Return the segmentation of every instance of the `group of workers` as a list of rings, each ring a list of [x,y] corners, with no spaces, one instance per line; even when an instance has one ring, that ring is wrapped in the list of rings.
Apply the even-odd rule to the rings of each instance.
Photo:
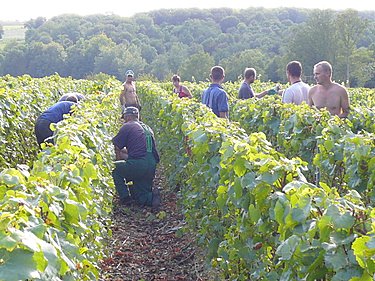
[[[160,160],[158,152],[156,148],[154,134],[151,128],[139,120],[139,114],[141,107],[136,91],[134,80],[134,72],[130,70],[126,72],[126,77],[120,97],[122,112],[121,118],[124,123],[116,135],[112,140],[114,146],[115,158],[112,175],[116,190],[119,196],[119,204],[128,206],[134,203],[143,206],[150,206],[153,211],[157,211],[161,203],[161,196],[158,188],[153,188],[153,181],[155,177],[156,165]],[[60,100],[42,113],[37,119],[35,126],[35,133],[39,146],[43,147],[42,143],[47,143],[54,144],[54,137],[51,128],[51,123],[57,123],[63,120],[64,116],[71,114],[74,110],[74,105],[85,97],[79,93],[68,93],[61,96]]]
[[[115,186],[120,199],[120,204],[129,205],[135,203],[142,206],[151,206],[153,211],[157,211],[160,205],[161,201],[160,191],[157,187],[153,188],[153,181],[155,177],[156,165],[160,160],[158,152],[156,148],[154,134],[151,128],[139,120],[141,105],[138,97],[136,93],[136,88],[134,80],[134,71],[128,70],[125,75],[126,77],[120,96],[120,103],[122,107],[122,118],[125,122],[117,134],[112,140],[114,145],[116,158],[115,167],[112,173]],[[127,184],[132,181],[132,184]]]
[[[115,152],[115,167],[112,173],[114,184],[119,197],[120,204],[127,206],[134,203],[143,206],[148,206],[157,211],[161,203],[161,196],[158,188],[153,188],[153,181],[155,177],[156,166],[160,159],[155,142],[154,134],[151,128],[139,120],[141,105],[137,95],[133,70],[127,70],[125,80],[120,96],[120,102],[122,109],[122,119],[124,123],[116,135],[112,140]],[[319,109],[326,108],[331,114],[341,117],[347,117],[349,110],[349,100],[347,91],[345,87],[332,81],[332,66],[326,61],[319,62],[314,67],[314,77],[317,84],[311,87],[302,81],[302,67],[299,61],[291,61],[286,68],[286,73],[290,86],[283,91],[278,88],[264,91],[260,93],[255,93],[251,85],[257,78],[256,69],[247,67],[244,72],[244,79],[240,87],[238,95],[239,99],[261,98],[268,94],[275,93],[282,95],[282,102],[298,104],[306,103]],[[62,96],[60,100],[40,115],[35,124],[35,133],[39,146],[44,142],[54,143],[53,132],[50,127],[51,123],[57,123],[63,119],[64,115],[72,113],[72,106],[85,97],[79,93],[69,93]],[[212,83],[203,91],[202,102],[212,110],[214,114],[221,118],[228,118],[229,107],[227,94],[221,85],[225,78],[225,72],[222,66],[215,66],[211,68],[210,78]],[[181,78],[177,75],[173,75],[172,80],[174,88],[172,92],[182,98],[192,98],[192,95],[187,87],[180,84]]]
[[[337,83],[332,81],[332,65],[326,61],[321,61],[314,66],[313,73],[317,84],[312,87],[303,82],[301,78],[302,74],[302,66],[300,62],[296,61],[291,61],[286,68],[286,73],[290,86],[283,91],[278,88],[267,90],[257,94],[253,90],[251,85],[256,79],[256,70],[253,68],[246,68],[244,72],[244,80],[239,90],[238,96],[240,99],[257,98],[261,98],[268,94],[275,93],[282,95],[282,102],[287,103],[293,103],[298,105],[304,102],[319,109],[325,108],[333,115],[343,118],[348,116],[350,108],[348,93],[345,87]],[[221,85],[225,77],[224,69],[220,66],[214,66],[211,70],[210,78],[212,83],[203,93],[202,98],[202,103],[206,105],[219,117],[224,118],[228,118],[229,107],[227,94]]]

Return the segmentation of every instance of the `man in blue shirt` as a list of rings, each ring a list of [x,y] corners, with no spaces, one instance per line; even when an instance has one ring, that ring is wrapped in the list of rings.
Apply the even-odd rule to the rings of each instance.
[[[35,125],[35,132],[38,144],[41,145],[41,143],[45,142],[54,144],[54,140],[51,137],[53,136],[53,132],[50,128],[50,123],[57,123],[63,120],[64,114],[70,114],[72,106],[78,102],[76,95],[68,96],[66,101],[60,101],[56,103],[41,114],[38,118]]]
[[[209,107],[213,111],[215,115],[221,118],[228,118],[229,107],[227,94],[221,85],[224,80],[225,74],[224,69],[220,66],[214,66],[211,70],[210,78],[213,83],[203,92],[202,99],[202,103]]]

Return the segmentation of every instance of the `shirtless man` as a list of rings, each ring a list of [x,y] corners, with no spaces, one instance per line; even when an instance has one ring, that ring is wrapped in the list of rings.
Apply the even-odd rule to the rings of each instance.
[[[138,97],[136,93],[136,88],[134,80],[134,73],[131,69],[125,72],[126,80],[123,84],[124,88],[121,93],[120,96],[120,102],[122,107],[128,107],[130,106],[138,108],[140,111],[140,103]]]
[[[349,113],[350,107],[348,95],[346,88],[337,83],[332,82],[332,66],[327,61],[323,61],[318,63],[314,66],[314,77],[318,85],[313,86],[310,90],[308,96],[308,104],[311,106],[316,106],[318,109],[325,108],[333,115],[337,115],[338,117],[343,118],[347,117]]]

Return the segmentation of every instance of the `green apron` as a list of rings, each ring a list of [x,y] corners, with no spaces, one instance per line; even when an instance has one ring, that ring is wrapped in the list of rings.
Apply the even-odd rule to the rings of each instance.
[[[144,130],[146,137],[146,144],[147,152],[145,157],[137,159],[129,159],[125,161],[117,162],[112,174],[116,189],[119,195],[121,201],[128,199],[130,195],[138,204],[150,206],[152,205],[152,190],[153,180],[155,176],[156,165],[156,161],[152,151],[153,150],[152,143],[152,136],[146,125],[140,123],[140,124]]]

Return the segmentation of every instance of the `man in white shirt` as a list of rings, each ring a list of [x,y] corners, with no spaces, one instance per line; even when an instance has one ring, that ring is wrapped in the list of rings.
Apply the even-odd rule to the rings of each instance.
[[[301,104],[303,102],[308,103],[308,93],[311,87],[305,83],[301,80],[302,70],[302,64],[298,61],[292,61],[287,64],[286,73],[288,80],[291,85],[283,92],[282,97],[282,103],[293,103],[297,105]]]

